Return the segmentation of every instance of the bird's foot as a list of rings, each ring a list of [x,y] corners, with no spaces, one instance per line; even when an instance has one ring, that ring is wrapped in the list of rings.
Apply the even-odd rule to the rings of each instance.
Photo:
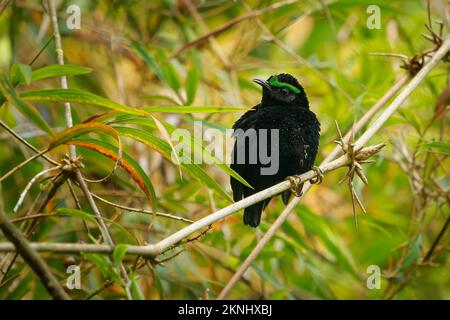
[[[301,197],[303,194],[303,190],[302,192],[303,186],[304,184],[298,176],[289,176],[285,179],[287,180],[291,183],[291,187],[290,189],[293,194],[297,197]]]
[[[321,167],[314,166],[310,169],[316,172],[317,176],[309,180],[311,181],[308,181],[312,184],[321,184],[323,180],[323,171],[319,168]]]

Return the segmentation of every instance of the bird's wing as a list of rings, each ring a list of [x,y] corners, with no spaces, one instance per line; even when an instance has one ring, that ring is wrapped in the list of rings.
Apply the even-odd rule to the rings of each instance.
[[[232,128],[235,130],[238,129],[246,130],[251,128],[254,127],[255,122],[257,118],[256,117],[260,104],[257,105],[253,107],[253,108],[242,115],[235,123]]]
[[[256,120],[257,119],[256,114],[260,105],[258,104],[244,114],[237,120],[233,126],[234,130],[240,129],[244,131],[251,128],[254,128]],[[237,180],[230,176],[230,182],[233,192],[233,197],[234,201],[240,201],[244,196],[244,192],[247,187],[242,184]],[[242,164],[238,164],[235,158],[237,150],[237,142],[234,143],[233,151],[231,156],[232,160],[230,167],[241,176],[245,178],[247,173],[245,172],[246,166]],[[235,130],[232,137],[236,137],[237,132]]]

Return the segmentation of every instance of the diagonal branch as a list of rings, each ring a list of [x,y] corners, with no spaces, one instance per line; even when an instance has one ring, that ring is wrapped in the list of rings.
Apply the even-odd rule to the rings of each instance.
[[[318,176],[318,170],[311,170],[296,177],[295,182],[291,180],[287,180],[228,206],[197,221],[155,244],[140,246],[131,245],[127,246],[127,253],[130,254],[150,257],[154,257],[167,251],[178,245],[179,243],[190,235],[238,211],[251,205],[281,193],[295,186],[306,182]],[[36,251],[45,251],[73,253],[88,252],[111,253],[115,247],[109,245],[77,244],[65,243],[33,243],[32,246]],[[332,171],[345,166],[349,166],[354,160],[346,154],[337,159],[320,167],[320,170],[324,173]],[[378,152],[385,144],[380,144],[360,149],[356,158],[357,161],[363,161]],[[15,247],[8,243],[0,243],[0,252],[9,251],[13,251]]]

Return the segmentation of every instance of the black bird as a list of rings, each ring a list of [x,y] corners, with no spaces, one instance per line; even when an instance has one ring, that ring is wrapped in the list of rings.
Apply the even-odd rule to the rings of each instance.
[[[261,102],[243,115],[233,126],[234,131],[233,136],[237,138],[233,150],[231,168],[246,180],[254,189],[248,187],[231,177],[231,183],[234,201],[238,201],[255,193],[272,186],[284,180],[290,176],[303,173],[312,169],[318,149],[320,130],[320,124],[315,115],[309,108],[309,104],[304,90],[295,77],[289,74],[271,75],[268,80],[254,79],[254,82],[262,86],[262,98]],[[255,228],[259,225],[262,211],[268,204],[272,198],[270,198],[245,208],[244,214],[244,224]],[[269,158],[277,154],[278,149],[278,156],[271,161],[278,161],[278,167],[276,172],[261,172],[262,168],[268,169],[274,163],[268,164],[267,160],[261,159],[260,154],[266,152]],[[282,194],[283,203],[287,204],[292,192],[288,190]],[[252,132],[257,134],[255,140],[250,139]],[[279,142],[277,142],[274,132],[278,132]],[[264,138],[264,131],[267,131],[267,139]],[[256,156],[256,161],[252,160],[252,155]],[[274,142],[270,144],[272,137]]]

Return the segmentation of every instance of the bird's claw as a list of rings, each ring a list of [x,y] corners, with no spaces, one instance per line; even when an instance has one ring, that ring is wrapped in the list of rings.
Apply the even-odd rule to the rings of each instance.
[[[294,175],[295,176],[289,176],[285,179],[287,180],[291,183],[291,187],[290,190],[296,197],[300,197],[303,195],[303,191],[302,191],[304,183],[302,183],[300,178],[299,177]]]
[[[317,176],[309,180],[310,183],[313,184],[321,184],[323,180],[324,174],[323,176],[323,171],[319,168],[321,167],[314,166],[310,169],[316,172]]]

